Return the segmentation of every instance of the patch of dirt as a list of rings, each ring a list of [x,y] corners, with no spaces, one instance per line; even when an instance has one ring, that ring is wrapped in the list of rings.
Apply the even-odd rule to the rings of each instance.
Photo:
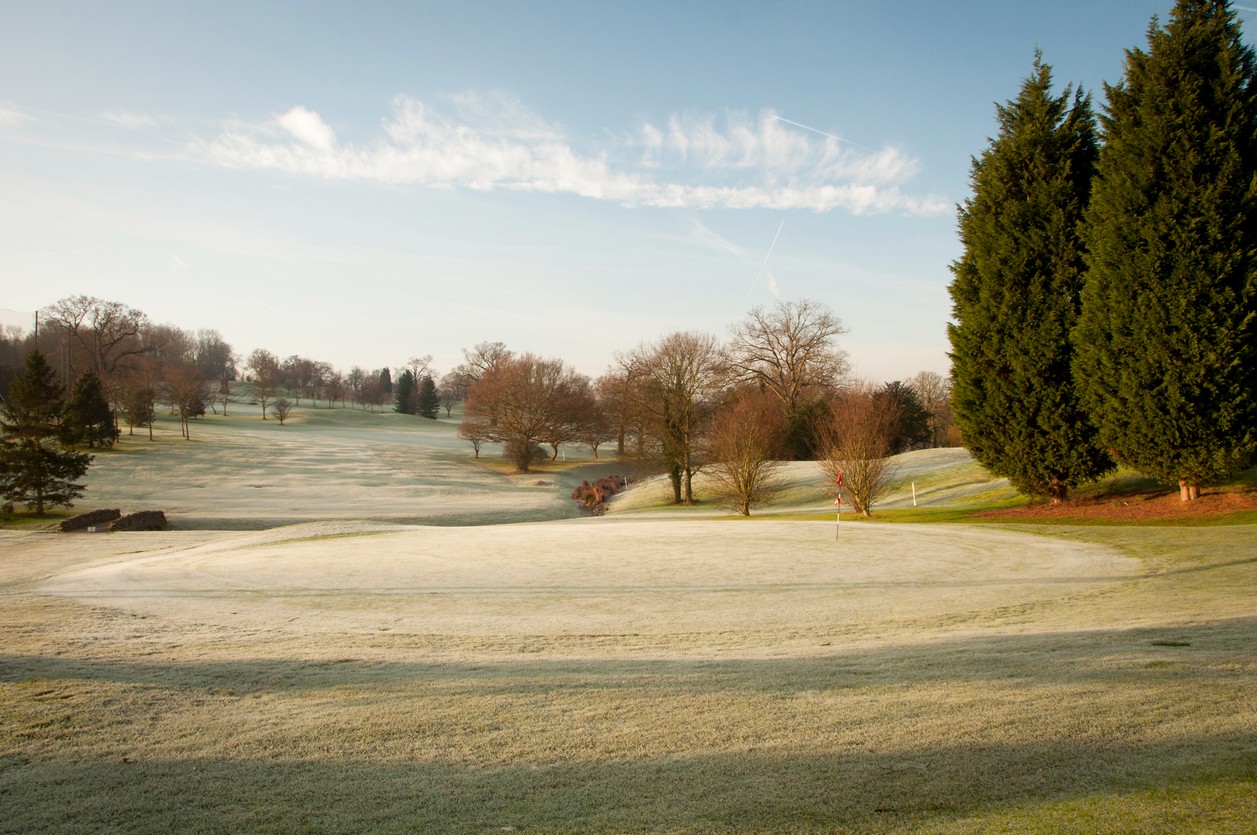
[[[1055,505],[1044,503],[1012,508],[983,511],[975,515],[985,518],[1016,519],[1078,519],[1119,522],[1142,522],[1223,516],[1245,510],[1257,510],[1257,490],[1204,490],[1196,501],[1182,502],[1177,491],[1123,495],[1070,501]]]

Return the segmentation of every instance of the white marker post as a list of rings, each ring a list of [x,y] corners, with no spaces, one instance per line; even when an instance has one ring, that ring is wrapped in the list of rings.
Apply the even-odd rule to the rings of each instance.
[[[837,542],[839,538],[840,524],[841,489],[844,471],[840,469],[837,475],[836,482],[836,497],[835,501],[836,511],[836,529],[835,536]]]
[[[912,482],[912,487],[913,505],[915,509],[917,506],[917,495],[916,491],[915,482]]]

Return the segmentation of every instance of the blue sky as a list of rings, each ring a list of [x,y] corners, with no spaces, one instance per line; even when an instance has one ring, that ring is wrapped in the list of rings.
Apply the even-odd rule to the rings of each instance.
[[[394,366],[429,352],[442,372],[461,360],[460,349],[485,340],[567,360],[591,376],[602,372],[614,354],[675,330],[705,330],[723,336],[752,306],[808,297],[829,305],[851,329],[843,341],[859,376],[897,380],[924,369],[946,373],[949,264],[959,254],[954,206],[967,195],[970,160],[995,132],[994,103],[1015,96],[1039,46],[1060,84],[1079,82],[1103,103],[1102,82],[1119,80],[1125,48],[1143,46],[1150,17],[1169,15],[1170,0],[778,3],[67,2],[4,2],[0,44],[0,307],[26,312],[79,292],[124,302],[167,324],[219,330],[241,353],[260,347],[349,366]]]

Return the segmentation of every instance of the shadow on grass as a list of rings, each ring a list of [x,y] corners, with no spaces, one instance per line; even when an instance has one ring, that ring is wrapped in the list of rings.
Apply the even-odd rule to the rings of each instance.
[[[453,663],[261,658],[206,663],[156,657],[128,661],[45,655],[0,654],[0,801],[4,831],[323,831],[862,831],[985,828],[983,821],[1004,820],[1009,829],[1161,829],[1241,831],[1257,812],[1257,724],[1251,719],[1257,615],[1200,625],[955,638],[887,648],[833,650],[828,657],[750,660],[512,660]],[[165,714],[183,714],[206,734],[240,727],[238,755],[168,754],[181,743],[160,736]],[[371,636],[372,650],[415,657],[440,648],[441,636]],[[120,718],[98,702],[134,696],[143,706]],[[120,734],[108,758],[90,736]],[[532,734],[521,755],[499,753]],[[300,712],[312,700],[320,709],[314,722]],[[921,731],[894,736],[895,723]],[[219,751],[232,741],[211,739]]]
[[[0,683],[71,680],[194,690],[237,696],[260,692],[460,682],[469,691],[491,696],[516,693],[647,687],[689,693],[757,692],[776,695],[889,684],[910,687],[962,682],[1019,680],[1044,685],[1099,682],[1117,686],[1174,678],[1189,669],[1193,683],[1235,680],[1235,666],[1202,664],[1200,659],[1216,651],[1229,652],[1257,641],[1257,615],[1186,626],[1029,633],[1017,635],[965,636],[922,643],[843,650],[840,637],[821,641],[814,657],[775,659],[701,659],[569,658],[512,659],[510,654],[527,654],[536,641],[559,647],[561,636],[486,636],[474,647],[462,636],[385,634],[370,636],[371,651],[393,655],[440,654],[454,650],[483,655],[487,660],[472,662],[381,661],[348,655],[336,659],[242,658],[218,663],[152,660],[120,661],[60,656],[0,653]],[[642,636],[591,635],[569,637],[563,651],[578,653],[606,649]],[[1172,665],[1142,663],[1141,658],[1165,659],[1165,647],[1179,648]],[[956,625],[963,625],[964,615],[955,616]]]
[[[1192,831],[1239,831],[1257,810],[1257,785],[1251,778],[1257,734],[1206,735],[1157,744],[1017,744],[921,748],[905,754],[845,749],[826,753],[754,752],[659,755],[635,761],[524,763],[486,768],[428,761],[374,762],[363,756],[330,757],[324,761],[198,759],[100,763],[32,762],[11,756],[0,758],[0,797],[7,797],[4,828],[11,831],[117,832],[305,832],[411,831],[416,832],[558,831],[693,832],[895,831],[933,826],[952,831],[958,819],[1019,812],[1015,830],[1052,829],[1052,805],[1082,801],[1090,819],[1106,820],[1103,830],[1142,829],[1141,818],[1151,818],[1155,830],[1174,831],[1175,812]],[[1187,811],[1179,794],[1192,799],[1194,786],[1214,787],[1226,783],[1221,797]],[[1156,787],[1151,808],[1135,799]],[[1072,815],[1056,824],[1089,828]],[[1202,763],[1201,752],[1211,752],[1214,762]]]

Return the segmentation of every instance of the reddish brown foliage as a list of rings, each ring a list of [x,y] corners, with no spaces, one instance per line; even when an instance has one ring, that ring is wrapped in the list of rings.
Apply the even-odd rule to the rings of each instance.
[[[573,490],[571,497],[580,504],[585,512],[591,515],[601,515],[606,512],[609,501],[613,495],[633,482],[630,477],[615,475],[608,475],[592,483],[587,480]]]

